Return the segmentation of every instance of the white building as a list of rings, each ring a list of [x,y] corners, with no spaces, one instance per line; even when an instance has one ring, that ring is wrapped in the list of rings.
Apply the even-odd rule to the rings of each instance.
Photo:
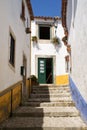
[[[68,38],[68,43],[71,44],[71,49],[72,67],[72,71],[70,75],[70,85],[72,92],[73,98],[77,106],[81,113],[81,114],[86,121],[87,123],[87,64],[86,60],[87,56],[87,0],[62,0],[62,11],[63,19],[62,17],[63,22],[63,26],[68,28],[69,35]]]
[[[25,68],[25,72],[24,79],[27,79],[30,75],[30,28],[31,24],[30,23],[33,18],[33,14],[31,5],[29,0],[0,0],[0,37],[0,91],[1,91],[18,82],[22,80],[22,77],[20,73],[21,69],[21,66],[24,66]]]
[[[63,35],[64,37],[64,33],[61,21],[61,19],[57,17],[54,18],[50,17],[35,17],[31,24],[32,39],[31,44],[31,74],[36,76],[37,77],[40,84],[53,84],[57,85],[68,84],[68,73],[66,71],[66,64],[65,57],[67,54],[66,48],[63,43],[62,40]],[[58,37],[60,44],[55,45],[52,40],[54,37]],[[37,38],[37,40],[35,43],[34,39]]]

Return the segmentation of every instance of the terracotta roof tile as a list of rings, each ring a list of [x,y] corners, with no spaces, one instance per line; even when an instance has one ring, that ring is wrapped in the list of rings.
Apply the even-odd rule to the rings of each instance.
[[[35,16],[34,18],[47,20],[54,20],[55,17],[57,20],[61,20],[61,18],[57,17],[44,16]]]

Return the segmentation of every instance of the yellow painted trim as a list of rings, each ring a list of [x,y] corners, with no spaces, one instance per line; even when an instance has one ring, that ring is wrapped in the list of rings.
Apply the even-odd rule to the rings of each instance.
[[[0,97],[0,123],[4,120],[9,117],[11,109],[11,92],[9,92]]]
[[[14,111],[20,104],[22,99],[21,98],[21,85],[19,83],[18,86],[15,87],[12,91],[12,110]]]
[[[21,105],[22,99],[22,82],[19,82],[9,87],[1,92],[0,93],[0,123],[8,118],[16,108],[20,105]],[[26,86],[27,84],[26,89],[28,93],[28,97],[30,95],[31,91],[31,87],[32,83],[31,79],[27,80],[26,81]]]
[[[69,80],[68,75],[58,75],[60,76],[56,76],[56,85],[68,85],[69,84]]]
[[[5,120],[10,116],[11,112],[15,110],[21,103],[21,99],[22,101],[21,96],[22,88],[21,84],[22,86],[21,82],[19,82],[15,84],[4,90],[0,93],[0,123]]]

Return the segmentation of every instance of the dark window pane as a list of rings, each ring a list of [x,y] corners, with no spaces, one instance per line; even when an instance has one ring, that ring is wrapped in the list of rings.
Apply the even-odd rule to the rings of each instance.
[[[15,41],[12,35],[10,33],[10,57],[9,61],[14,67],[14,63],[15,51]]]
[[[50,27],[39,27],[39,38],[42,39],[50,39]]]

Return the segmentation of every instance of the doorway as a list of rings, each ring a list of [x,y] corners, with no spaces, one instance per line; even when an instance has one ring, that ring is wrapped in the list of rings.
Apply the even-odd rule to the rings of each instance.
[[[53,58],[38,58],[38,79],[39,83],[44,84],[52,84],[53,82]]]

